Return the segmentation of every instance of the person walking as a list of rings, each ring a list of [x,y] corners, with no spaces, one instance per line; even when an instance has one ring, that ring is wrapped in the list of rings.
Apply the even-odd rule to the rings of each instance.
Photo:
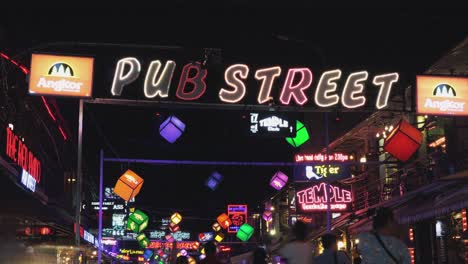
[[[307,225],[303,222],[297,221],[293,227],[293,231],[295,239],[285,245],[281,248],[279,252],[282,257],[286,259],[288,264],[309,264],[313,263],[313,248],[311,243],[307,239]]]
[[[370,232],[366,232],[359,235],[358,238],[360,242],[357,246],[359,252],[362,258],[362,263],[365,264],[373,263],[386,264],[410,264],[411,260],[407,246],[402,241],[398,239],[397,224],[394,218],[393,212],[387,208],[378,208],[373,219],[373,230]]]
[[[349,258],[344,251],[338,251],[337,240],[336,236],[332,234],[326,234],[321,238],[324,249],[322,254],[318,256],[314,259],[314,264],[352,264]]]

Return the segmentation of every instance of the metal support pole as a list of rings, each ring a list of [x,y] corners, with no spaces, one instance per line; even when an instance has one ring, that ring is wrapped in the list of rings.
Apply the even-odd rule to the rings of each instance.
[[[326,184],[326,188],[327,196],[326,194],[327,202],[327,232],[331,232],[331,224],[332,218],[331,214],[330,195],[331,195],[329,182],[327,180]],[[326,148],[325,167],[328,168],[329,152],[329,133],[328,116],[328,112],[325,112],[325,142]]]
[[[75,263],[79,263],[80,241],[81,212],[81,203],[82,197],[81,199],[82,185],[82,143],[83,121],[83,110],[84,104],[83,99],[79,99],[79,118],[78,123],[79,121],[78,132],[78,142],[77,165],[77,179],[76,183],[77,183],[75,190],[75,244],[76,248]]]
[[[102,244],[102,215],[103,195],[103,168],[104,154],[102,148],[100,151],[100,168],[99,189],[99,205],[98,226],[98,263],[100,264],[101,263],[102,253],[101,242]]]

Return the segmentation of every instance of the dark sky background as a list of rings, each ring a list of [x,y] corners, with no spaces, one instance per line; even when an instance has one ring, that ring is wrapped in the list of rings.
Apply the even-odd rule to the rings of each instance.
[[[174,45],[192,48],[214,47],[222,49],[224,60],[248,61],[253,64],[304,65],[311,67],[314,73],[314,88],[322,70],[341,68],[345,72],[368,70],[371,74],[398,71],[401,75],[400,88],[410,85],[416,73],[421,73],[446,52],[467,36],[466,11],[438,9],[418,12],[402,9],[383,10],[359,9],[351,11],[342,9],[288,8],[263,9],[240,5],[231,9],[210,9],[174,7],[168,8],[137,10],[93,10],[81,9],[64,12],[25,10],[3,14],[0,35],[1,44],[11,53],[19,55],[19,59],[27,63],[29,54],[25,51],[42,43],[56,41],[77,41]],[[98,105],[86,105],[84,147],[85,161],[90,177],[98,182],[98,150],[103,147],[107,156],[136,158],[244,161],[292,161],[295,151],[282,139],[245,137],[241,125],[243,112],[191,109],[172,111],[157,108]],[[120,174],[127,168],[133,169],[146,180],[138,199],[138,205],[163,215],[169,215],[176,207],[183,215],[212,219],[224,210],[228,203],[244,203],[257,207],[260,201],[274,193],[267,183],[276,169],[291,173],[289,168],[274,168],[194,166],[158,166],[127,164],[105,164],[105,185],[113,185]],[[187,125],[186,133],[174,144],[170,144],[160,137],[156,129],[163,118],[172,113],[181,118]],[[330,115],[330,126],[331,139],[338,137],[368,114],[342,113],[340,122],[335,122],[335,114]],[[305,123],[311,130],[311,139],[304,149],[317,150],[324,146],[323,139],[322,114],[315,114]],[[57,99],[72,131],[76,131],[78,100],[68,99]],[[214,169],[224,175],[224,181],[218,190],[211,192],[204,186],[204,182]],[[106,49],[106,53],[121,57],[121,48]],[[94,90],[109,89],[104,83],[94,83]],[[86,53],[99,56],[93,48],[87,48]],[[150,58],[158,55],[146,53]]]

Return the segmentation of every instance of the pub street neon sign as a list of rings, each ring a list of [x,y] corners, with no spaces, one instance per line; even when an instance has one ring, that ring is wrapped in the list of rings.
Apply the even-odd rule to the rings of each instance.
[[[327,211],[327,198],[326,183],[321,183],[319,184],[313,185],[306,189],[302,190],[296,192],[296,197],[297,209],[303,212]],[[332,211],[345,211],[349,209],[350,204],[352,201],[352,196],[350,191],[334,186],[330,185],[330,206]]]
[[[296,104],[302,106],[312,99],[317,106],[323,108],[335,106],[341,102],[342,106],[349,109],[358,108],[366,104],[366,97],[364,96],[365,82],[370,79],[367,71],[354,72],[348,75],[340,95],[337,91],[337,81],[342,78],[342,72],[338,69],[327,71],[322,73],[315,85],[315,90],[310,89],[313,83],[313,72],[308,68],[289,68],[285,74],[286,78],[281,87],[279,99],[282,105]],[[171,60],[164,62],[157,60],[151,61],[145,74],[142,70],[141,62],[136,57],[127,57],[118,60],[115,70],[111,90],[112,97],[120,97],[126,86],[136,81],[140,76],[145,75],[143,90],[146,99],[160,100],[168,97],[177,63]],[[242,104],[248,90],[257,92],[257,104],[262,105],[268,105],[273,100],[272,91],[275,81],[281,74],[283,69],[279,66],[257,69],[252,74],[250,67],[244,64],[233,64],[226,68],[224,75],[225,85],[219,86],[218,99],[227,104]],[[207,88],[206,79],[208,72],[199,62],[185,64],[182,68],[175,95],[181,101],[196,101],[205,94]],[[394,85],[399,79],[398,73],[389,73],[387,74],[377,75],[372,78],[373,87],[370,89],[379,89],[375,104],[376,109],[387,108],[389,96]],[[258,87],[246,87],[246,80],[253,75],[259,83]]]

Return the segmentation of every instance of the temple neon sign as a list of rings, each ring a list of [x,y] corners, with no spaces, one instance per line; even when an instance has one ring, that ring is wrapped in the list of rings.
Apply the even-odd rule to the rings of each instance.
[[[267,105],[273,101],[278,101],[283,105],[297,105],[302,106],[312,100],[319,108],[333,107],[340,104],[345,108],[352,109],[364,106],[366,102],[365,89],[374,89],[378,92],[374,105],[376,109],[382,109],[388,107],[388,101],[392,88],[399,78],[398,73],[392,73],[370,76],[366,70],[352,73],[344,77],[339,69],[327,71],[316,77],[308,67],[283,69],[279,66],[266,68],[252,69],[247,64],[234,64],[227,67],[224,72],[224,84],[219,85],[217,93],[219,101],[228,104],[245,104],[246,92],[257,94],[257,105]],[[177,65],[175,61],[171,60],[164,61],[154,60],[149,63],[146,73],[142,73],[142,65],[136,57],[127,57],[119,60],[116,65],[110,93],[114,97],[121,97],[126,87],[144,76],[143,91],[145,99],[158,100],[168,98],[170,93],[171,85],[175,81],[173,76],[176,71]],[[175,93],[178,100],[187,101],[195,101],[203,97],[209,88],[207,84],[208,70],[201,63],[191,62],[182,66]],[[247,82],[254,79],[257,84],[255,87],[247,87]],[[344,81],[344,85],[340,85],[341,92],[337,91],[339,80]],[[283,83],[277,83],[281,75],[285,77]],[[372,80],[372,84],[367,87],[366,82]],[[279,94],[278,98],[274,98],[273,94]]]
[[[326,183],[321,183],[297,192],[296,193],[296,197],[297,209],[303,212],[326,211],[327,209],[327,200]],[[352,201],[352,196],[350,191],[334,186],[330,185],[330,206],[332,211],[344,211],[349,209],[350,204]]]

